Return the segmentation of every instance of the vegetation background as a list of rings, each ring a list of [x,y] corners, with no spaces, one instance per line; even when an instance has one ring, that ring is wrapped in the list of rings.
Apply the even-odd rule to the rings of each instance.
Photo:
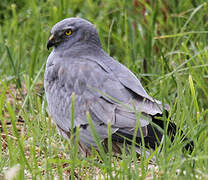
[[[188,0],[184,1],[174,0],[169,1],[163,0],[68,0],[29,0],[9,0],[0,0],[0,7],[0,136],[0,179],[8,179],[14,177],[18,179],[66,179],[70,177],[77,179],[166,179],[208,179],[208,45],[208,5],[206,0]],[[121,160],[110,155],[106,156],[94,153],[91,157],[84,158],[77,155],[76,146],[72,141],[68,142],[58,135],[55,126],[47,115],[43,84],[43,76],[46,59],[50,52],[45,48],[51,27],[57,22],[65,18],[77,16],[87,19],[96,25],[100,36],[103,47],[108,53],[133,71],[141,81],[148,93],[152,96],[170,105],[171,119],[178,125],[179,129],[183,129],[186,135],[194,141],[196,147],[191,155],[185,153],[182,159],[181,154],[183,143],[177,138],[171,146],[164,144],[160,157],[157,152],[153,152],[157,159],[156,164],[151,165],[148,159],[142,158],[138,163],[133,152],[128,155],[123,152]]]

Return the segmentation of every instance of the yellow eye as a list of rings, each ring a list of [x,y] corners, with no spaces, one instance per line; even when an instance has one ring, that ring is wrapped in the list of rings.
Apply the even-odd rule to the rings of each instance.
[[[68,36],[72,34],[72,30],[70,29],[69,29],[65,31],[65,35],[66,35]]]

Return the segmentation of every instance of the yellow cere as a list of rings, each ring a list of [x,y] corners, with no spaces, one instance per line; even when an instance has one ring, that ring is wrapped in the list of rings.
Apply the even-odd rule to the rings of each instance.
[[[68,30],[64,33],[68,36],[72,34],[72,30],[70,29]]]
[[[52,34],[49,38],[50,42],[53,38],[54,40],[54,35]]]

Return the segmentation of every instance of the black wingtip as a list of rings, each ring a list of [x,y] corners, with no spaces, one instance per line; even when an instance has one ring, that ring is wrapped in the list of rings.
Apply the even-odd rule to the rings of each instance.
[[[191,140],[185,137],[184,133],[185,132],[181,131],[181,136],[183,140],[184,145],[185,144],[182,150],[183,152],[187,151],[191,154],[193,152],[194,148],[194,142]],[[172,143],[174,141],[177,131],[177,127],[175,123],[171,122],[169,122],[168,126],[167,133]],[[164,129],[164,122],[162,120],[158,119],[157,118],[157,117],[161,117],[163,115],[159,114],[155,114],[157,115],[153,116],[153,122],[158,125],[163,129]],[[168,116],[168,112],[166,112],[167,117]]]
[[[182,141],[187,142],[185,146],[183,148],[183,152],[186,151],[187,151],[191,154],[193,152],[194,148],[194,142],[193,141],[188,139],[189,138],[186,138]]]
[[[150,125],[148,125],[147,128],[148,132],[148,136],[144,137],[144,146],[149,149],[150,148],[155,150],[159,145],[161,141],[162,137],[162,135],[160,131]],[[116,133],[112,134],[112,140],[120,143],[124,143],[125,142],[130,145],[132,144],[133,137],[134,136],[127,133],[122,132],[118,130]],[[142,138],[140,137],[136,137],[136,146],[138,146],[142,145]]]

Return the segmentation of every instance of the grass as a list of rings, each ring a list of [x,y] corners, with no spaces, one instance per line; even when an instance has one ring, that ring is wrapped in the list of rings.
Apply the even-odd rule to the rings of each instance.
[[[134,0],[105,1],[79,0],[44,1],[26,0],[13,1],[1,0],[0,7],[0,111],[0,128],[1,132],[0,151],[0,179],[4,179],[5,171],[9,169],[18,172],[15,179],[52,179],[56,177],[63,179],[69,177],[77,179],[103,179],[142,179],[146,178],[165,179],[208,179],[208,173],[208,64],[208,15],[208,5],[206,1],[200,0],[179,1],[175,0],[171,1],[160,0],[156,1]],[[195,149],[191,155],[185,154],[185,158],[181,159],[181,150],[183,145],[178,137],[170,147],[166,141],[160,156],[156,153],[156,165],[149,166],[148,161],[144,158],[138,163],[133,150],[130,154],[122,153],[122,159],[116,159],[110,152],[107,157],[99,146],[101,154],[94,153],[88,158],[78,156],[76,146],[72,141],[68,142],[58,135],[54,124],[46,112],[46,104],[43,86],[43,78],[45,62],[49,53],[46,48],[46,44],[50,29],[55,23],[64,18],[77,16],[88,19],[96,25],[100,36],[103,47],[107,52],[129,68],[140,78],[143,85],[150,95],[170,105],[170,111],[171,119],[195,142]],[[111,149],[111,144],[109,140],[107,148]],[[96,132],[92,132],[96,138]]]

